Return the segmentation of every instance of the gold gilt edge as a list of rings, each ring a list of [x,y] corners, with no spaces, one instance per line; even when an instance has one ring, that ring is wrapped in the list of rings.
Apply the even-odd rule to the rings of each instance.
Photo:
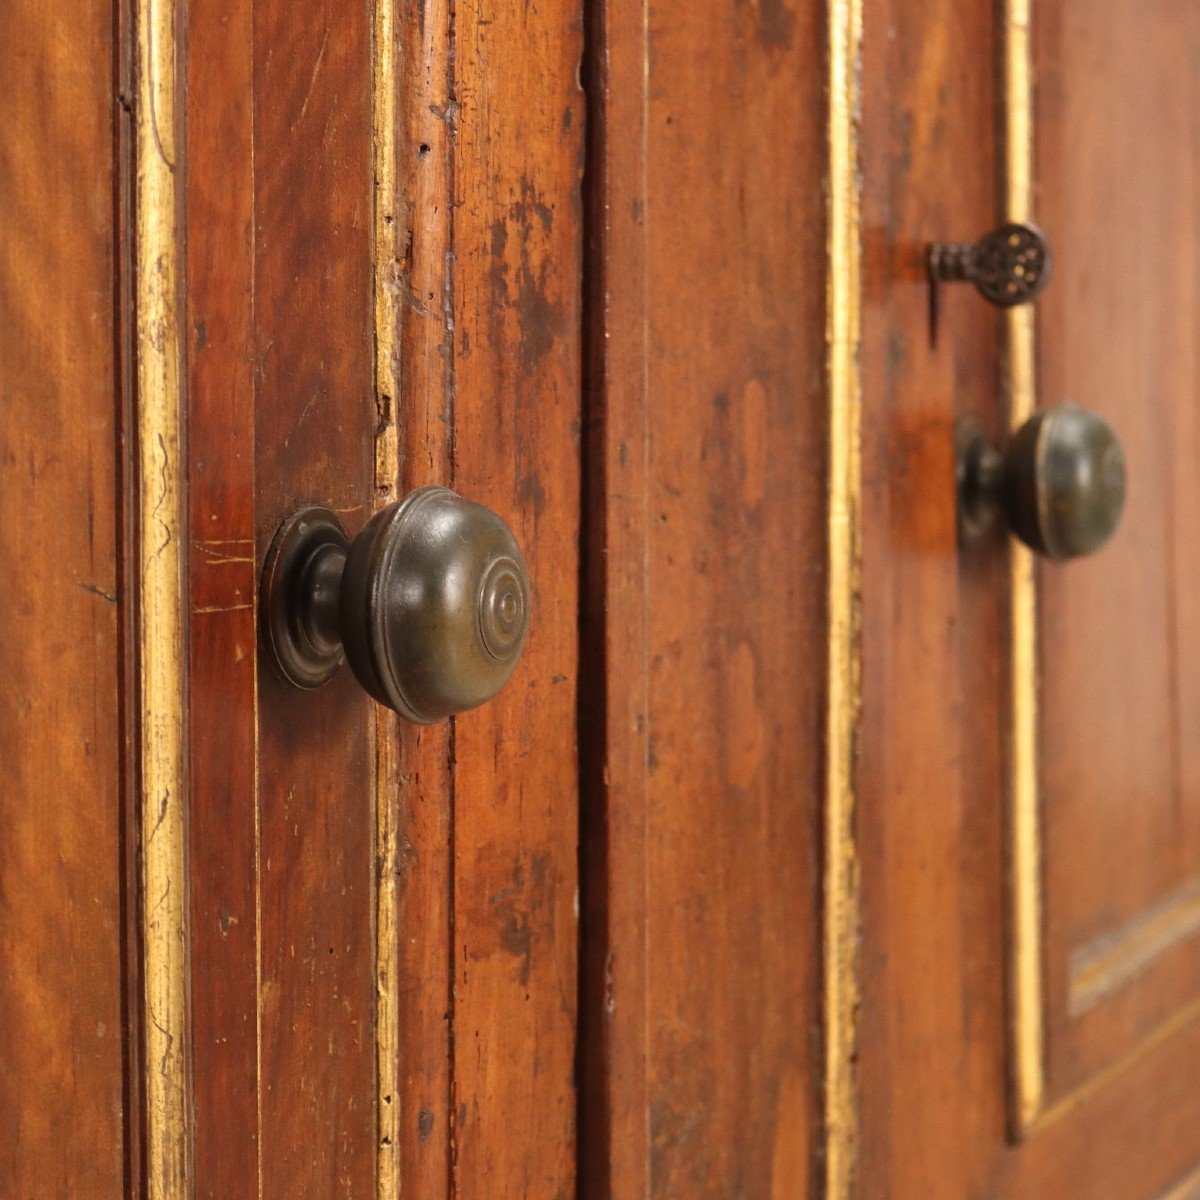
[[[1032,553],[1013,540],[1010,555],[1010,654],[1009,841],[1011,925],[1010,1002],[1013,1069],[1011,1120],[1016,1133],[1028,1130],[1042,1111],[1045,1101],[1044,955],[1043,937],[1042,848],[1038,758],[1037,597]],[[1033,214],[1033,91],[1031,38],[1032,0],[1002,0],[1004,93],[1002,131],[1006,220],[1031,221]],[[1010,424],[1014,429],[1030,417],[1036,407],[1035,326],[1032,308],[1023,305],[1005,314],[1005,350],[1002,386],[1007,401]]]
[[[151,1200],[184,1200],[189,1194],[190,1164],[186,894],[186,797],[184,597],[185,535],[182,499],[179,315],[179,267],[175,0],[137,0],[135,15],[137,79],[135,148],[134,241],[135,246],[137,507],[138,705],[140,728],[140,910],[143,951],[143,1076],[147,1197]]]
[[[396,58],[397,0],[374,0],[372,13],[373,285],[374,387],[378,421],[375,442],[375,500],[377,508],[398,499],[400,452],[396,410],[400,386],[399,335],[396,276],[399,264],[397,159],[398,107]],[[400,1193],[400,1117],[398,866],[399,741],[396,718],[373,705],[375,762],[373,794],[375,837],[374,907],[375,931],[376,1200],[398,1200]]]
[[[862,0],[828,0],[828,107],[827,382],[829,394],[828,593],[828,677],[824,827],[824,901],[823,958],[825,1050],[825,1195],[828,1200],[847,1200],[853,1190],[858,1136],[854,1070],[858,1010],[857,959],[859,908],[858,860],[854,834],[856,736],[860,704],[861,454],[861,258],[859,141],[860,65],[863,25]]]

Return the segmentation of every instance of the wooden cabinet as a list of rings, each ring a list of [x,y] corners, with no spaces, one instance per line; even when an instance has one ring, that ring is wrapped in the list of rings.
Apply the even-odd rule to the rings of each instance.
[[[87,1200],[461,1197],[466,1200],[1186,1200],[1200,1194],[1200,844],[1200,662],[1196,383],[1200,318],[1200,10],[1189,0],[504,0],[286,4],[273,0],[0,0],[0,475],[8,605],[0,645],[0,1197]],[[518,671],[491,703],[428,727],[403,723],[343,670],[314,691],[284,681],[260,630],[260,573],[277,526],[303,504],[328,506],[353,534],[378,510],[430,483],[450,487],[500,514],[522,545],[533,588],[530,634]],[[1069,401],[1105,417],[1124,445],[1129,494],[1118,534],[1096,555],[1060,565],[1035,558],[1001,528],[964,540],[956,515],[956,426],[975,419],[997,445],[1036,408]],[[928,245],[976,238],[1005,219],[1038,222],[1053,243],[1053,277],[1035,303],[1000,312],[964,285],[942,285],[932,327]]]

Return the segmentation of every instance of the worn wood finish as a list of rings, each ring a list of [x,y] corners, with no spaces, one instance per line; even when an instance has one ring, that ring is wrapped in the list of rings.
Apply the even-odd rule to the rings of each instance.
[[[820,1075],[820,871],[825,620],[825,117],[822,6],[668,4],[654,8],[612,0],[596,8],[590,78],[594,96],[592,211],[595,273],[589,286],[590,552],[585,626],[591,643],[582,727],[587,741],[583,1169],[586,1196],[815,1196],[822,1124]]]
[[[397,169],[402,203],[402,256],[396,282],[400,298],[400,387],[395,416],[399,426],[401,491],[452,481],[454,366],[451,254],[454,125],[446,119],[456,92],[450,66],[450,5],[448,0],[408,0],[399,6],[398,104],[400,120]],[[401,1195],[442,1196],[450,1194],[452,1110],[455,1098],[451,1075],[451,869],[454,759],[453,724],[419,729],[401,724],[398,731],[401,768],[398,912],[399,1044],[400,1069],[399,1158]]]
[[[452,30],[454,89],[446,115],[452,135],[453,259],[447,310],[453,315],[452,364],[453,483],[461,493],[491,506],[510,522],[525,552],[532,577],[533,621],[526,653],[514,678],[493,702],[454,721],[455,770],[452,880],[454,1113],[452,1194],[509,1200],[572,1195],[574,1186],[578,781],[575,749],[579,542],[581,211],[583,102],[576,80],[582,46],[581,10],[575,0],[529,5],[520,0],[455,6]]]
[[[978,66],[994,59],[994,5],[988,0],[913,4],[903,0],[868,0],[863,74],[864,380],[863,710],[858,825],[863,878],[863,938],[858,1074],[862,1113],[860,1183],[863,1195],[960,1197],[978,1193],[973,1160],[982,1131],[1003,1133],[1005,1092],[995,1039],[1004,1035],[999,843],[976,805],[989,803],[996,832],[998,726],[978,730],[981,755],[970,745],[959,650],[971,666],[971,644],[956,628],[962,611],[956,541],[952,433],[956,411],[995,421],[996,321],[994,314],[967,288],[943,289],[937,347],[931,347],[923,244],[935,238],[969,240],[990,226],[996,208],[993,156],[994,99],[989,73]],[[994,626],[970,613],[984,663],[998,663]],[[989,787],[977,798],[971,784],[982,776]],[[991,571],[989,584],[1003,586],[1003,573]]]
[[[370,512],[374,475],[372,435],[377,421],[372,383],[371,112],[370,14],[365,7],[326,3],[308,8],[302,21],[289,3],[261,0],[254,7],[254,227],[255,513],[259,562],[280,519],[301,500],[318,499],[340,513],[353,532]],[[372,742],[368,701],[347,671],[313,694],[287,687],[266,663],[259,669],[260,979],[262,1147],[264,1188],[268,1194],[372,1195],[375,1127]]]
[[[862,1106],[861,1194],[916,1198],[1173,1196],[1198,1162],[1195,1029],[1182,980],[1147,979],[1137,1013],[1090,1032],[1067,1015],[1068,944],[1087,937],[1102,913],[1119,921],[1150,878],[1168,891],[1185,880],[1189,849],[1189,692],[1179,682],[1179,598],[1194,570],[1190,541],[1172,529],[1196,499],[1167,443],[1191,438],[1194,426],[1167,384],[1195,378],[1194,81],[1182,64],[1194,55],[1195,9],[1177,4],[1099,6],[1087,3],[1035,2],[1033,27],[1039,51],[1037,213],[1056,243],[1056,276],[1039,305],[1041,401],[1078,400],[1127,425],[1133,484],[1125,533],[1095,561],[1041,571],[1044,722],[1041,727],[1051,1094],[1041,1115],[1014,1141],[1005,1102],[1015,1066],[1007,1026],[1009,900],[1004,879],[1007,784],[1006,546],[1001,535],[959,552],[954,541],[951,441],[954,414],[972,413],[997,433],[1006,421],[996,389],[997,320],[968,290],[943,290],[939,344],[930,346],[920,251],[929,238],[974,236],[995,219],[1003,180],[961,165],[989,163],[1002,80],[978,69],[996,60],[997,6],[870,0],[863,123],[867,256],[864,649],[866,661],[859,831],[864,877],[864,949],[859,1071]],[[1136,213],[1137,236],[1125,229],[1110,243],[1113,218]],[[1126,337],[1150,330],[1150,361]],[[1139,154],[1164,169],[1132,170]]]
[[[259,1025],[259,819],[257,799],[255,472],[253,70],[253,5],[245,1],[223,7],[219,19],[211,5],[189,5],[187,31],[186,190],[183,208],[188,237],[185,275],[189,484],[190,911],[195,1192],[197,1197],[256,1198],[263,1183]]]
[[[0,1190],[11,1196],[70,1196],[98,1200],[128,1195],[125,1084],[123,845],[120,708],[122,577],[119,564],[117,335],[113,4],[98,0],[65,9],[24,0],[0,4],[0,74],[9,93],[0,125],[0,475],[5,497],[0,546],[9,573],[0,643],[0,980],[0,1122],[6,1131],[0,1151]]]
[[[416,3],[397,6],[397,95],[396,154],[401,260],[380,278],[399,300],[400,396],[372,398],[371,137],[369,14],[336,10],[301,23],[262,0],[228,13],[189,9],[189,305],[193,592],[193,985],[196,1001],[196,1181],[199,1194],[370,1194],[377,1186],[372,878],[374,863],[369,706],[347,673],[314,695],[287,689],[264,662],[254,674],[254,590],[257,564],[280,517],[302,498],[330,502],[355,530],[372,507],[373,438],[398,422],[399,490],[445,482],[498,509],[516,528],[533,568],[538,625],[509,697],[458,723],[418,731],[378,714],[381,736],[397,739],[401,826],[397,986],[400,1092],[377,1100],[397,1107],[401,1193],[560,1196],[573,1187],[576,793],[574,754],[578,485],[581,97],[574,82],[581,32],[572,6],[482,14]],[[517,1109],[532,1115],[519,1132],[511,1122]]]

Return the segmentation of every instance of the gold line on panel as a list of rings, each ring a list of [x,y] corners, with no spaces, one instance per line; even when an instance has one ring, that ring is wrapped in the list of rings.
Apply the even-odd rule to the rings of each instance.
[[[190,1188],[186,904],[186,768],[184,723],[185,660],[183,603],[185,530],[182,505],[178,269],[175,9],[173,0],[138,0],[136,15],[137,87],[135,167],[135,264],[137,393],[139,681],[141,796],[141,911],[143,950],[144,1084],[147,1191],[148,1200],[185,1200]]]
[[[1129,981],[1163,954],[1184,942],[1200,930],[1200,879],[1193,879],[1183,887],[1124,922],[1072,950],[1069,957],[1068,1008],[1072,1016],[1082,1015]]]
[[[399,477],[399,441],[396,409],[400,383],[398,309],[396,302],[399,261],[397,237],[397,151],[396,0],[375,0],[373,8],[373,144],[374,382],[377,417],[374,480],[377,507],[397,500]],[[375,767],[373,797],[375,816],[374,887],[375,891],[376,1067],[376,1200],[395,1200],[400,1194],[400,1128],[398,862],[399,747],[396,719],[376,708],[374,720]]]
[[[1200,1167],[1197,1167],[1162,1193],[1156,1200],[1200,1200]]]
[[[1010,722],[1009,851],[1012,924],[1010,935],[1011,1042],[1014,1057],[1013,1116],[1016,1129],[1027,1128],[1041,1110],[1045,1094],[1044,997],[1042,927],[1043,913],[1040,810],[1037,751],[1038,704],[1037,689],[1037,603],[1032,553],[1013,541],[1010,568]],[[1033,202],[1032,70],[1031,43],[1032,0],[1004,0],[1004,119],[1003,124],[1005,215],[1010,221],[1030,220]],[[1013,428],[1026,420],[1035,409],[1035,330],[1032,310],[1026,306],[1007,311],[1003,387]]]
[[[858,134],[862,0],[829,0],[828,12],[829,111],[828,116],[829,193],[828,198],[827,360],[829,398],[828,597],[829,638],[824,831],[824,954],[826,1199],[845,1200],[852,1192],[857,1146],[857,1118],[854,1072],[857,1015],[858,865],[854,836],[855,802],[854,771],[860,688],[860,644],[859,629],[861,482],[861,392],[860,369],[861,292]]]
[[[1049,1105],[1044,1105],[1023,1132],[1030,1134],[1041,1132],[1077,1111],[1117,1079],[1141,1063],[1150,1055],[1189,1027],[1200,1015],[1200,999],[1180,1010],[1160,1024],[1129,1050],[1071,1091]]]

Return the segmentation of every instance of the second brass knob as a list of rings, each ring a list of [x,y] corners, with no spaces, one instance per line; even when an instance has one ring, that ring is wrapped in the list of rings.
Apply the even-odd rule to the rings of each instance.
[[[1003,453],[992,446],[977,425],[967,425],[959,429],[957,463],[960,520],[968,537],[1000,514],[1012,532],[1032,550],[1056,561],[1092,554],[1109,540],[1120,522],[1126,494],[1126,471],[1123,451],[1115,432],[1101,417],[1071,404],[1064,404],[1042,409],[1018,429]]]

